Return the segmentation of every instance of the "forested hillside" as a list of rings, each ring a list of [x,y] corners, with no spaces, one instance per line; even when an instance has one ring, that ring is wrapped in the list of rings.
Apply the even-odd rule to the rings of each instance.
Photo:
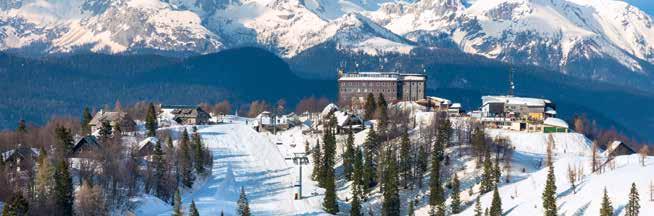
[[[129,104],[142,100],[155,101],[171,104],[197,104],[201,102],[215,103],[226,99],[237,105],[255,100],[275,101],[283,98],[293,105],[303,96],[323,96],[334,98],[336,85],[327,81],[312,81],[299,78],[292,73],[285,62],[269,52],[255,48],[241,48],[182,60],[156,56],[116,56],[89,54],[63,57],[53,57],[42,60],[29,59],[6,54],[0,54],[0,81],[1,94],[3,99],[0,103],[0,128],[15,128],[20,118],[38,124],[43,123],[53,115],[68,115],[79,116],[84,105],[101,108],[106,104],[113,106],[114,101],[119,101],[123,104]]]
[[[118,100],[125,105],[141,100],[156,101],[171,104],[197,104],[202,102],[215,103],[226,99],[231,101],[237,109],[254,100],[265,100],[272,104],[279,99],[285,99],[291,108],[302,98],[312,96],[336,99],[336,70],[339,65],[345,66],[347,71],[359,70],[380,70],[382,64],[385,71],[426,72],[429,77],[427,93],[461,102],[467,110],[477,109],[482,94],[506,94],[509,65],[496,61],[447,49],[416,49],[409,55],[390,54],[383,58],[362,54],[341,53],[337,51],[325,52],[319,48],[312,49],[286,61],[266,51],[256,48],[240,48],[207,55],[178,59],[151,55],[135,56],[116,56],[92,54],[52,57],[40,60],[28,59],[5,54],[0,55],[0,77],[8,82],[0,82],[3,99],[0,103],[0,128],[13,128],[20,119],[39,124],[44,122],[53,115],[69,115],[78,116],[84,105],[100,108],[104,105]],[[540,97],[551,99],[557,104],[563,118],[571,120],[574,115],[585,115],[604,128],[614,128],[631,136],[647,141],[654,139],[648,132],[654,130],[654,118],[644,115],[654,108],[654,97],[637,91],[601,83],[579,80],[533,66],[513,65],[516,93],[521,96]],[[300,75],[322,76],[323,80],[314,80]],[[330,44],[325,44],[325,49],[333,50]]]

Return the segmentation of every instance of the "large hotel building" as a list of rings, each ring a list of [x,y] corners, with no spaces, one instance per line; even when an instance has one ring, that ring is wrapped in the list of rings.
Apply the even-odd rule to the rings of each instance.
[[[364,101],[369,93],[373,93],[376,97],[381,93],[387,101],[415,101],[425,98],[426,80],[428,76],[421,74],[406,74],[394,72],[353,72],[351,73],[341,73],[338,80],[339,88],[339,101],[346,102],[350,102],[355,99]]]

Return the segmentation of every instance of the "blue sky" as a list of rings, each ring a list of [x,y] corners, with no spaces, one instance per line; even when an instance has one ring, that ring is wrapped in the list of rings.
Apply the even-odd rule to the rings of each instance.
[[[646,12],[651,16],[654,16],[654,0],[624,0],[627,2],[633,5]]]

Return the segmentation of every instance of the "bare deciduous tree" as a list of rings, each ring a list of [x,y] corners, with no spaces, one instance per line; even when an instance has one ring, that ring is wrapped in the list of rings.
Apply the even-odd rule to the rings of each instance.
[[[647,158],[649,154],[649,149],[647,145],[643,145],[640,149],[639,151],[641,164],[643,167],[647,164],[645,164]]]

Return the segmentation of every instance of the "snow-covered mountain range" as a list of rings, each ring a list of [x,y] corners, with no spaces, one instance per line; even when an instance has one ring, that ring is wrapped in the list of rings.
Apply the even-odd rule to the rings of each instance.
[[[67,53],[81,51],[112,53],[152,51],[162,52],[209,53],[228,48],[252,45],[265,47],[284,57],[290,58],[314,46],[328,42],[336,43],[338,49],[364,52],[375,55],[385,52],[407,53],[416,46],[456,48],[468,53],[520,64],[532,64],[564,72],[584,68],[585,76],[601,80],[611,79],[606,70],[626,70],[637,76],[651,76],[654,63],[654,28],[652,18],[637,8],[618,0],[57,0],[5,0],[0,3],[0,50],[26,50],[36,54]]]

